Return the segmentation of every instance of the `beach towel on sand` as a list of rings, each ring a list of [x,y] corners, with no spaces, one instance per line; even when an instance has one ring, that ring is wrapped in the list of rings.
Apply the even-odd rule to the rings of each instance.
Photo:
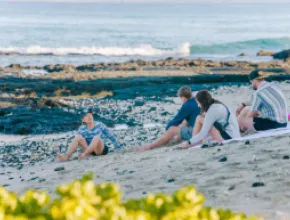
[[[259,132],[256,133],[248,136],[246,136],[239,138],[229,140],[222,142],[225,143],[229,143],[233,141],[242,141],[258,139],[267,137],[271,137],[278,136],[290,133],[290,124],[289,122],[286,128],[282,128],[278,129],[265,131]],[[200,147],[203,145],[198,145],[200,146],[197,146],[189,148],[190,149],[202,148]]]

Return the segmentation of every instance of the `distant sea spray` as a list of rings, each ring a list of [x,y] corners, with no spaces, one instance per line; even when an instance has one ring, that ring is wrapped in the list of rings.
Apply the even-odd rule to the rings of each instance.
[[[176,48],[170,49],[165,49],[155,48],[151,45],[141,45],[137,47],[96,47],[94,46],[90,47],[68,48],[51,48],[39,46],[30,46],[26,48],[12,47],[0,48],[0,53],[14,54],[25,55],[53,55],[57,56],[74,55],[90,55],[113,56],[148,56],[152,57],[157,56],[186,56],[190,55],[190,43],[185,43]]]
[[[0,47],[0,53],[3,54],[34,55],[52,55],[56,56],[77,55],[85,55],[116,56],[142,56],[146,57],[171,56],[188,56],[198,54],[224,54],[237,55],[242,52],[251,53],[253,55],[260,50],[269,50],[276,51],[290,48],[290,37],[285,37],[281,38],[258,39],[246,41],[232,42],[220,44],[204,45],[197,45],[186,42],[175,48],[157,48],[149,44],[146,44],[135,47],[99,47],[95,46],[73,47],[65,47],[55,48],[40,46],[38,45],[26,47]]]

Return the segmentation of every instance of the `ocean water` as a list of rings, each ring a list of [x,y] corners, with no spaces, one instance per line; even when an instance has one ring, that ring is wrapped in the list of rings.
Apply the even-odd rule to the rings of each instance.
[[[242,59],[253,60],[269,60],[269,57],[255,57],[256,53],[261,49],[274,51],[278,51],[290,48],[290,4],[226,4],[222,3],[218,4],[134,4],[76,3],[24,3],[6,1],[8,2],[0,2],[0,52],[16,52],[18,55],[0,55],[0,65],[8,65],[12,63],[19,63],[25,65],[39,65],[61,63],[79,64],[105,62],[115,62],[136,59],[152,60],[171,56],[176,57],[196,57],[220,60]],[[243,52],[249,53],[249,57],[236,57]]]

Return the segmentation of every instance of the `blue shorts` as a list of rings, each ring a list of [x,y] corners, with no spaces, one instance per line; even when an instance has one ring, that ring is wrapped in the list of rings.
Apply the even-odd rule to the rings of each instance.
[[[182,140],[190,140],[192,137],[193,129],[192,127],[182,126],[180,129],[180,136]]]

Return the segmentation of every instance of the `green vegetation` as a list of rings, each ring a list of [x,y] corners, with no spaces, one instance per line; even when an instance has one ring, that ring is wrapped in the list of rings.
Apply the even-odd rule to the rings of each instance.
[[[58,197],[52,200],[46,192],[40,192],[29,190],[18,198],[15,193],[9,192],[3,187],[0,187],[0,219],[15,220],[74,220],[78,219],[83,220],[91,219],[118,220],[173,220],[177,219],[182,220],[259,220],[255,217],[249,218],[241,213],[237,214],[229,210],[215,209],[208,207],[204,207],[204,198],[202,194],[198,193],[193,186],[186,187],[179,190],[170,195],[161,194],[149,195],[145,198],[130,200],[126,202],[122,202],[121,198],[120,187],[116,184],[106,184],[94,185],[91,174],[87,174],[82,179],[73,181],[72,183],[60,185],[56,190]]]

